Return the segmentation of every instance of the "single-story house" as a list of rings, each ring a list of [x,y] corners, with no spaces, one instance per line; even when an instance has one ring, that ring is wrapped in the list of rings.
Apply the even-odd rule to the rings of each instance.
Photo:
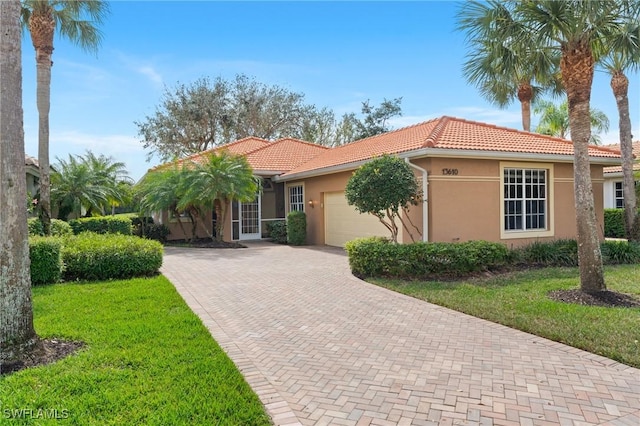
[[[604,167],[603,172],[604,181],[603,185],[604,197],[604,208],[624,208],[623,182],[622,167],[618,164],[617,166]],[[633,153],[636,158],[640,158],[640,141],[633,142]],[[620,150],[620,144],[614,144],[612,145],[606,145],[605,148]],[[640,163],[635,162],[633,168],[636,173],[640,172]],[[640,180],[636,180],[636,185],[637,185]]]
[[[340,246],[353,238],[376,235],[388,236],[388,230],[373,216],[359,213],[347,203],[344,194],[345,187],[354,170],[372,158],[385,154],[398,155],[412,167],[423,189],[424,198],[419,206],[412,206],[405,218],[411,225],[401,233],[399,240],[406,242],[421,240],[447,242],[482,240],[502,242],[510,246],[516,246],[543,239],[574,238],[576,233],[573,187],[573,144],[567,140],[446,116],[332,148],[328,148],[295,139],[282,139],[272,142],[254,138],[246,138],[187,158],[180,161],[197,161],[204,153],[226,149],[232,153],[245,155],[256,175],[264,179],[264,189],[251,204],[234,202],[224,236],[226,241],[233,241],[265,238],[266,222],[284,219],[289,211],[300,210],[307,214],[307,240],[308,244]],[[620,151],[591,145],[589,151],[597,217],[602,235],[603,223],[603,168],[620,165]],[[173,239],[184,238],[175,220],[165,212],[159,219],[170,227]]]

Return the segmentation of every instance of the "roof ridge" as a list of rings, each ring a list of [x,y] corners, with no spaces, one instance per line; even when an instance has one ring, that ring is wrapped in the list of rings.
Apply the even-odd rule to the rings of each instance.
[[[451,117],[447,116],[443,116],[438,119],[439,121],[432,131],[426,139],[422,146],[422,147],[426,148],[427,147],[431,148],[435,146],[437,141],[446,127],[449,122],[451,121]]]
[[[286,140],[290,140],[294,142],[300,143],[308,145],[325,149],[330,149],[330,147],[313,142],[303,140],[298,138],[290,137],[285,137],[277,140],[272,143],[275,143]]]
[[[406,131],[406,130],[424,125],[440,119],[441,118],[435,118],[427,120],[421,122],[403,127],[397,129],[393,129],[386,132],[360,139],[330,148],[333,149],[338,149],[342,147],[349,146],[354,144],[358,144],[364,141],[369,141],[378,138],[390,135],[397,132]]]
[[[573,142],[570,140],[557,137],[534,132],[521,130],[478,121],[471,120],[454,117],[449,117],[450,119],[470,124],[479,125],[484,127],[507,131],[509,132],[535,136],[573,146]],[[606,152],[612,152],[612,150],[604,148],[602,146],[591,144],[587,147]]]

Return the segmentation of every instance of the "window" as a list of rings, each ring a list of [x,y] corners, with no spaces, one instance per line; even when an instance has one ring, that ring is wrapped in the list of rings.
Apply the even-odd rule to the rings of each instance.
[[[292,186],[288,187],[289,201],[289,211],[304,211],[304,194],[302,185],[298,185],[296,186]]]
[[[615,208],[619,209],[624,208],[624,199],[623,186],[623,182],[615,182],[615,189],[614,194]]]
[[[542,169],[503,168],[504,212],[504,231],[532,231],[548,229],[548,210],[547,169]]]

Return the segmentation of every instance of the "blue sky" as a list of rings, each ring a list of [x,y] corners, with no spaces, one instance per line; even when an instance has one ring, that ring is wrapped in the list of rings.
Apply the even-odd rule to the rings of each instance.
[[[104,40],[97,54],[87,53],[63,40],[56,39],[53,57],[50,128],[50,152],[52,164],[70,154],[82,154],[88,149],[126,163],[131,177],[137,180],[151,167],[159,163],[157,159],[148,162],[134,122],[144,120],[160,103],[165,87],[173,88],[178,83],[190,83],[201,77],[233,79],[240,72],[262,83],[280,86],[305,95],[305,102],[334,110],[339,115],[348,112],[360,112],[361,102],[368,100],[375,106],[384,100],[402,97],[403,116],[391,123],[397,128],[445,115],[521,129],[519,103],[501,110],[485,101],[463,78],[461,69],[466,53],[463,34],[455,30],[456,3],[448,1],[400,2],[315,2],[113,1],[111,13],[103,27]],[[26,153],[37,157],[37,113],[35,99],[35,55],[28,35],[23,38],[23,79]],[[605,144],[618,142],[617,111],[607,75],[597,71],[594,82],[591,106],[606,112],[611,122],[610,132],[602,137]],[[634,141],[640,133],[640,73],[630,74],[630,102]]]

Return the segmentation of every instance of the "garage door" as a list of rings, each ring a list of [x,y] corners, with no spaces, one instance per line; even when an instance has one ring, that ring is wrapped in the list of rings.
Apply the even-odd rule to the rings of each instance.
[[[325,223],[325,244],[333,246],[338,246],[342,247],[348,241],[357,238],[372,236],[379,236],[390,237],[390,232],[375,216],[368,214],[361,214],[355,210],[353,206],[348,205],[345,197],[344,192],[334,192],[332,193],[325,193],[324,203]]]

